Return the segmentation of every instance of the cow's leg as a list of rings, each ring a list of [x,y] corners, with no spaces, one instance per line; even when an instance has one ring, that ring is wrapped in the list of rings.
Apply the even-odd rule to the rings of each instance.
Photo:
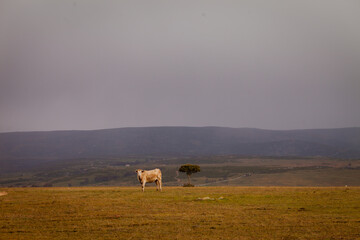
[[[157,180],[155,180],[156,186],[156,190],[159,191],[159,181]]]
[[[158,181],[160,192],[162,191],[162,180],[160,178]]]
[[[146,181],[143,181],[142,184],[142,190],[144,193],[144,189],[145,187]]]

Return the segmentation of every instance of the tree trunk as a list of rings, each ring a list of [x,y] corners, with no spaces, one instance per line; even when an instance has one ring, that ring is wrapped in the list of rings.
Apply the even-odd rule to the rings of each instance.
[[[190,179],[191,174],[187,174],[188,178],[188,183],[190,186],[191,182],[191,177]]]

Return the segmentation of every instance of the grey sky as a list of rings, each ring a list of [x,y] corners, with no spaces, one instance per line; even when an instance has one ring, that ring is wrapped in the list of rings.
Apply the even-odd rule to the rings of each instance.
[[[323,0],[243,1],[210,0],[198,1],[141,0],[115,1],[0,0],[0,132],[15,131],[81,129],[93,129],[140,126],[211,126],[250,127],[277,129],[327,128],[360,126],[360,0]]]

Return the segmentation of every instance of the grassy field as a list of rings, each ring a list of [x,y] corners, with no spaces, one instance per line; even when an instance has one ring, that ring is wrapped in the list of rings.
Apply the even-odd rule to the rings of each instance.
[[[193,188],[165,187],[163,193],[156,192],[154,187],[147,187],[144,194],[140,191],[140,187],[72,187],[70,188],[0,188],[0,239],[164,239],[360,239],[360,187],[201,187]]]

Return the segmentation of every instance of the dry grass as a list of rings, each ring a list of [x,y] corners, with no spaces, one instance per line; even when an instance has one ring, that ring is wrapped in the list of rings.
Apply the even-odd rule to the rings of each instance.
[[[147,187],[143,194],[139,187],[135,188],[97,187],[85,187],[83,188],[5,188],[0,190],[9,194],[0,198],[0,239],[158,239],[360,239],[360,187],[340,188],[311,188],[281,187],[216,187],[186,188],[166,187],[162,193],[156,192],[154,187]],[[211,200],[197,200],[208,196]]]

